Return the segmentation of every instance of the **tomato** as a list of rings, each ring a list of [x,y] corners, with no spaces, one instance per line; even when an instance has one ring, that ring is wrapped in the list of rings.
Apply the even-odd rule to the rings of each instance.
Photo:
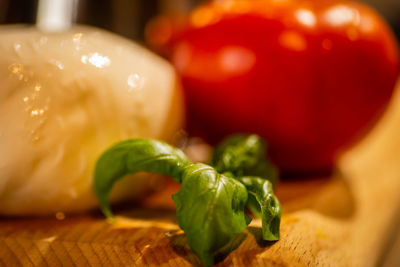
[[[397,79],[399,67],[397,44],[386,23],[369,7],[355,2],[321,0],[315,1],[273,0],[223,0],[208,3],[199,7],[192,12],[182,27],[163,39],[164,51],[176,67],[181,76],[187,100],[188,118],[188,127],[191,134],[201,136],[213,144],[231,133],[256,133],[268,140],[270,156],[284,173],[310,173],[330,170],[340,152],[357,140],[372,126],[389,101]],[[149,28],[149,36],[157,37],[157,27]],[[150,38],[150,43],[158,38]]]

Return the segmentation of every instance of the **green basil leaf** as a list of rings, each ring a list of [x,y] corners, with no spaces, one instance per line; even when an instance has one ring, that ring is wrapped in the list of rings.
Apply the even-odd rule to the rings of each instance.
[[[274,184],[276,183],[278,176],[277,168],[272,164],[266,155],[266,143],[257,135],[234,135],[227,138],[215,149],[211,159],[211,165],[215,167],[220,173],[231,172],[235,177],[248,176],[257,176],[265,178],[269,180]]]
[[[140,139],[138,138],[124,141],[116,144],[103,153],[96,163],[93,188],[98,199],[103,213],[108,217],[113,217],[109,204],[109,195],[114,184],[119,180],[128,174],[132,174],[140,171],[156,173],[172,177],[179,183],[186,166],[190,163],[182,151],[163,142],[149,139]]]
[[[273,192],[273,187],[270,181],[257,177],[252,177],[249,176],[237,178],[241,183],[245,185],[249,194],[249,198],[247,203],[247,207],[253,212],[257,214],[261,217],[262,221],[262,225],[263,239],[268,241],[272,241],[279,240],[280,236],[281,205],[276,197]]]
[[[207,165],[198,163],[199,164],[193,164],[186,168],[183,176],[181,189],[172,197],[177,207],[177,217],[179,225],[184,231],[188,239],[189,245],[194,253],[198,256],[205,266],[212,266],[213,262],[213,254],[219,249],[231,241],[234,236],[241,233],[247,226],[251,220],[244,212],[244,207],[247,201],[248,194],[244,185],[234,179],[225,176],[220,174],[213,168]]]

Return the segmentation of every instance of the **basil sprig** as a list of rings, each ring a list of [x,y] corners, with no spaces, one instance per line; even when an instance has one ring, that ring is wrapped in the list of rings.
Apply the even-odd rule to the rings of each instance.
[[[277,168],[270,162],[265,153],[266,149],[266,144],[259,136],[254,134],[250,135],[243,135],[237,134],[227,138],[217,146],[212,155],[210,163],[221,173],[229,172],[232,173],[234,177],[249,176],[255,176],[262,177],[269,180],[272,184],[276,183],[278,176]]]
[[[252,219],[245,214],[245,206],[262,217],[263,238],[270,241],[279,239],[279,228],[281,211],[279,202],[273,194],[272,185],[267,179],[248,175],[253,175],[269,173],[276,173],[275,169],[267,170],[269,164],[265,156],[263,144],[257,136],[250,136],[246,142],[246,136],[235,137],[235,142],[227,140],[229,149],[218,148],[214,154],[212,162],[216,164],[216,168],[200,163],[191,163],[181,150],[159,141],[148,139],[133,139],[118,143],[104,152],[97,162],[95,170],[93,187],[103,212],[108,218],[113,216],[109,206],[109,195],[114,184],[128,174],[132,174],[141,171],[156,173],[172,177],[176,182],[183,183],[178,193],[172,196],[177,208],[177,218],[179,225],[187,236],[189,245],[192,250],[206,266],[212,266],[215,252],[222,248],[245,229]],[[229,154],[234,155],[235,160],[227,160]],[[237,142],[238,139],[245,142]]]
[[[254,135],[233,135],[222,142],[214,151],[211,158],[211,164],[220,172],[228,176],[238,180],[247,188],[248,194],[248,200],[246,207],[255,214],[262,219],[263,239],[270,241],[279,240],[280,236],[281,205],[273,192],[273,184],[277,183],[278,175],[276,167],[270,162],[265,153],[266,149],[266,144],[259,136]]]

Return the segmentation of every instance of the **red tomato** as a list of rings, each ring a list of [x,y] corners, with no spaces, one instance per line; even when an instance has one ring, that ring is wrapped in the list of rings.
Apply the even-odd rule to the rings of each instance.
[[[356,140],[369,129],[390,99],[398,74],[398,50],[394,37],[383,20],[371,9],[358,3],[321,0],[313,1],[273,0],[222,0],[201,6],[192,12],[185,28],[168,39],[168,55],[182,77],[187,100],[189,129],[192,134],[199,135],[213,143],[230,134],[240,132],[256,133],[268,140],[270,156],[283,172],[314,172],[330,170],[339,152]],[[150,29],[150,37],[155,36]]]

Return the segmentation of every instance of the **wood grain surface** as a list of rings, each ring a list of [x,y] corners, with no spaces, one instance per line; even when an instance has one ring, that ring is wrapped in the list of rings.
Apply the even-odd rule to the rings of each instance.
[[[260,220],[254,220],[246,231],[237,237],[232,246],[238,246],[236,250],[227,256],[223,254],[218,255],[218,266],[373,266],[378,264],[394,231],[399,226],[397,218],[400,202],[400,94],[398,89],[389,108],[372,132],[361,142],[345,153],[338,163],[338,169],[332,177],[309,178],[282,182],[278,187],[277,193],[283,204],[283,215],[281,229],[281,240],[275,243],[261,241]],[[185,236],[176,224],[175,213],[170,195],[178,189],[177,185],[171,182],[164,190],[147,199],[139,205],[125,205],[114,208],[118,216],[115,224],[109,224],[99,212],[72,216],[60,214],[50,218],[0,218],[0,265],[7,266],[179,266],[201,265],[199,261],[190,251],[187,245]]]

